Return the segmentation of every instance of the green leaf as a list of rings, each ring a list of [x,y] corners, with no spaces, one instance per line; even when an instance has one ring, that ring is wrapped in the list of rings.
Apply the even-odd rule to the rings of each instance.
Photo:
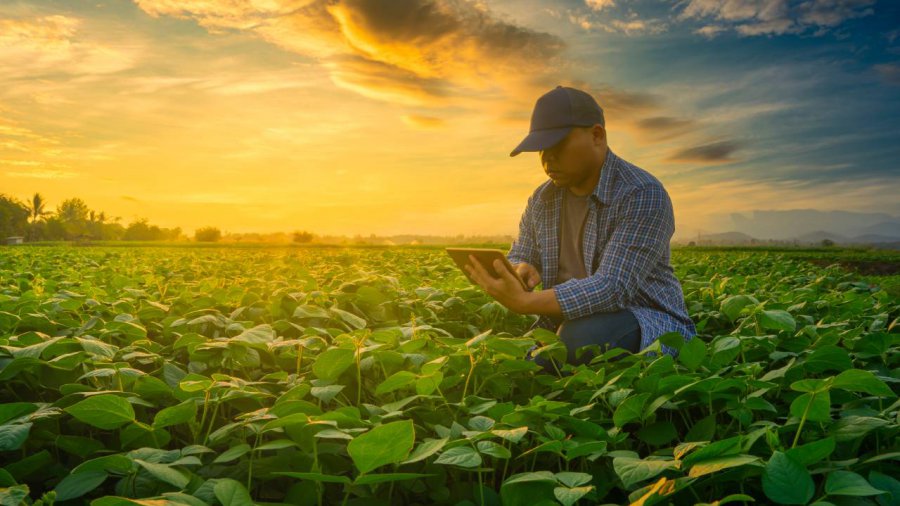
[[[737,295],[726,298],[720,306],[720,310],[730,321],[734,322],[737,318],[742,310],[746,307],[757,303],[753,298],[746,295]]]
[[[553,474],[547,471],[537,471],[539,472],[522,473],[514,475],[507,479],[501,487],[501,497],[503,506],[535,506],[555,503],[556,496],[554,490],[557,486],[557,481]]]
[[[328,475],[320,473],[300,472],[274,472],[271,474],[275,475],[286,476],[304,480],[327,483],[338,483],[348,485],[352,483],[350,479],[346,476],[336,475]]]
[[[479,453],[500,459],[507,459],[511,458],[511,452],[507,448],[492,441],[480,441],[476,444]]]
[[[690,468],[689,477],[695,478],[724,469],[742,466],[748,464],[759,461],[759,457],[751,455],[731,455],[729,456],[720,457],[704,460],[696,463]]]
[[[425,459],[435,454],[446,445],[449,440],[447,437],[442,439],[435,439],[426,441],[422,443],[411,453],[407,459],[402,462],[402,464],[407,464],[417,462]]]
[[[643,406],[652,394],[648,393],[642,393],[630,397],[618,405],[614,413],[613,418],[614,423],[617,427],[621,427],[630,422],[635,420],[639,420],[643,411]]]
[[[162,428],[188,422],[195,419],[197,414],[197,407],[196,403],[193,399],[189,399],[179,404],[162,409],[155,415],[154,419],[153,426],[157,428]]]
[[[780,331],[793,332],[796,328],[796,322],[792,316],[787,311],[781,310],[764,310],[757,314],[759,324],[765,329]]]
[[[512,443],[517,443],[527,434],[528,430],[528,426],[524,426],[513,429],[494,429],[490,432],[495,435]]]
[[[184,489],[190,481],[190,478],[181,472],[167,465],[149,462],[139,459],[133,461],[142,467],[157,479],[163,482],[174,486],[180,489]]]
[[[465,468],[474,468],[482,465],[482,458],[478,452],[473,448],[469,446],[456,446],[445,451],[433,462],[437,464],[452,465]]]
[[[264,347],[275,339],[275,331],[269,324],[261,324],[249,329],[245,330],[240,334],[230,339],[231,341],[244,342],[253,345],[261,345]]]
[[[714,442],[703,447],[693,452],[683,459],[684,466],[688,467],[692,466],[701,461],[737,454],[741,452],[743,436],[736,436],[722,440]]]
[[[571,488],[580,486],[590,482],[593,478],[592,474],[576,472],[557,472],[554,476],[559,483],[567,487]]]
[[[707,346],[701,339],[695,336],[686,342],[677,355],[678,360],[686,367],[691,370],[696,370],[706,357],[707,351]]]
[[[317,357],[312,369],[316,377],[325,380],[335,380],[355,362],[354,350],[342,348],[332,348],[323,352]]]
[[[100,486],[108,477],[108,473],[101,471],[93,471],[75,474],[70,474],[64,478],[55,486],[56,498],[57,501],[65,501],[78,498]]]
[[[238,481],[231,479],[226,479],[219,478],[213,488],[213,491],[222,506],[253,506],[253,502],[246,488]]]
[[[806,413],[806,420],[813,421],[823,422],[831,420],[830,411],[830,395],[828,391],[817,393],[805,393],[797,397],[790,405],[790,411],[791,415],[801,419]]]
[[[101,429],[108,430],[115,429],[135,420],[135,413],[130,403],[126,400],[115,395],[104,394],[89,397],[63,410],[67,412],[80,421]]]
[[[398,463],[407,458],[414,444],[415,434],[412,420],[403,420],[377,426],[355,438],[348,444],[347,450],[357,469],[362,473],[366,473],[384,465]]]
[[[213,461],[215,463],[225,463],[233,461],[239,458],[251,450],[250,444],[242,443],[237,445],[230,447]]]
[[[107,455],[89,460],[81,463],[72,470],[72,474],[102,471],[109,473],[120,474],[126,474],[132,471],[133,463],[129,457],[121,454]]]
[[[336,308],[330,308],[331,313],[336,315],[343,321],[348,324],[351,328],[356,329],[363,329],[366,325],[366,321],[362,318],[352,313]]]
[[[371,474],[359,476],[353,483],[355,485],[365,485],[379,483],[399,481],[422,478],[424,477],[433,476],[429,474],[413,473],[383,473],[381,474]]]
[[[846,350],[834,345],[824,345],[812,352],[803,363],[804,367],[811,372],[818,373],[828,371],[844,371],[852,368],[852,363],[849,354]]]
[[[27,439],[33,423],[24,423],[22,424],[9,424],[0,426],[0,451],[7,451],[18,450]]]
[[[571,506],[595,488],[592,484],[591,486],[576,487],[572,488],[564,487],[558,487],[554,488],[554,495],[559,502],[566,506]]]
[[[26,485],[15,485],[5,488],[0,488],[0,506],[19,506],[26,503],[24,501],[29,495],[29,487]]]
[[[836,376],[833,381],[832,387],[855,392],[863,392],[877,396],[891,398],[896,396],[889,386],[868,371],[856,369],[848,369]]]
[[[806,504],[812,497],[815,491],[815,486],[809,472],[800,463],[781,452],[775,451],[766,466],[762,477],[763,491],[770,500],[782,504]]]
[[[646,460],[637,458],[625,457],[617,457],[613,459],[613,467],[616,473],[622,481],[625,487],[630,489],[634,485],[640,482],[654,477],[668,469],[674,469],[678,467],[678,462],[671,460]]]
[[[809,466],[827,458],[835,450],[835,440],[832,436],[793,448],[784,453],[804,466]]]
[[[12,403],[0,404],[0,424],[4,424],[9,421],[34,412],[39,408],[36,404],[23,402],[14,402]]]
[[[376,389],[376,395],[382,395],[405,387],[414,383],[417,377],[414,373],[407,371],[400,371],[385,379]]]
[[[888,495],[880,495],[877,499],[878,503],[883,506],[900,503],[900,481],[889,476],[873,470],[869,472],[868,479],[871,485],[878,489],[887,491]]]
[[[847,471],[832,471],[826,476],[825,491],[828,495],[855,496],[867,496],[883,494],[888,492],[872,487],[866,479],[859,474]]]

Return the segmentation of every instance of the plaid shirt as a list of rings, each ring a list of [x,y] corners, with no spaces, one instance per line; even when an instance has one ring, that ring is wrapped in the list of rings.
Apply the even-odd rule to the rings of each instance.
[[[563,188],[557,187],[549,180],[540,186],[529,199],[519,225],[519,234],[506,256],[513,263],[526,262],[536,267],[541,274],[543,289],[554,288],[564,319],[573,319],[601,312],[612,312],[627,308],[633,313],[641,328],[643,350],[665,332],[678,331],[688,340],[696,334],[696,329],[687,312],[682,289],[670,265],[670,239],[674,232],[674,217],[671,201],[661,182],[648,172],[622,159],[609,150],[601,172],[601,177],[591,196],[584,232],[583,253],[587,278],[570,280],[556,285],[559,256],[559,227]],[[555,331],[561,322],[542,315],[534,325]],[[677,351],[663,344],[662,352],[675,355]]]

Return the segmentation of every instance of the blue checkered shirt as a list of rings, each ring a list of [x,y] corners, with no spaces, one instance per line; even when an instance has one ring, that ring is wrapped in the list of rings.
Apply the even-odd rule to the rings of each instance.
[[[563,189],[557,187],[549,180],[539,186],[529,199],[519,225],[519,234],[506,256],[513,263],[526,262],[536,267],[541,274],[543,289],[554,288],[564,319],[573,319],[597,313],[628,309],[633,313],[641,328],[641,351],[663,334],[677,330],[688,340],[696,334],[696,328],[688,314],[681,286],[670,264],[670,240],[674,232],[674,215],[669,195],[659,180],[646,171],[624,160],[608,150],[599,181],[591,196],[583,236],[583,256],[588,277],[556,284],[559,256],[559,228]],[[542,315],[533,326],[556,331],[560,321]],[[663,344],[662,352],[675,355],[677,351]]]

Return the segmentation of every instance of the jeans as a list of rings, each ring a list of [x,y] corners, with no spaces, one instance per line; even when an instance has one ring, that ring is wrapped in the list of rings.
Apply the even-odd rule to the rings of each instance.
[[[599,345],[601,352],[614,348],[621,348],[636,353],[640,351],[641,335],[639,324],[631,311],[625,309],[614,312],[598,313],[575,319],[563,321],[557,330],[557,334],[567,349],[567,362],[572,365],[587,364],[595,355],[586,349],[578,352],[579,348],[590,345]],[[543,367],[546,372],[554,371],[549,359],[542,357],[532,357],[531,352],[536,346],[528,352],[528,359]]]

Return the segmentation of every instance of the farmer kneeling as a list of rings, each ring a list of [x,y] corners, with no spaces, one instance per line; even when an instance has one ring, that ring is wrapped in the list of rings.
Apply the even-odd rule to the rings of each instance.
[[[501,278],[492,277],[477,260],[466,269],[476,282],[500,303],[516,313],[541,315],[532,328],[541,327],[556,332],[568,350],[568,363],[587,363],[592,357],[591,353],[575,353],[582,346],[618,347],[636,353],[653,343],[661,335],[675,330],[689,340],[697,331],[687,312],[682,290],[670,264],[670,239],[674,232],[673,208],[667,192],[657,177],[615,155],[608,147],[603,110],[587,92],[560,86],[538,98],[531,117],[530,132],[509,156],[525,151],[538,152],[543,169],[549,178],[529,198],[520,222],[518,237],[506,255],[530,289],[542,282],[542,291],[525,291],[511,273],[496,265]],[[662,344],[662,352],[674,355],[676,350]],[[536,362],[547,368],[547,361],[537,357]]]

